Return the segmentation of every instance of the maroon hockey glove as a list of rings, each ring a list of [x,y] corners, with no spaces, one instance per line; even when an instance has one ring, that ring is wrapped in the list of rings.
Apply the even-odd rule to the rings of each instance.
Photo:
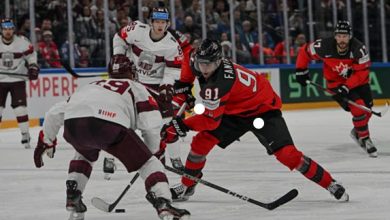
[[[296,79],[299,84],[304,87],[307,86],[307,82],[305,81],[310,80],[309,71],[308,69],[296,69]]]
[[[174,94],[173,87],[173,86],[168,84],[164,84],[160,86],[158,91],[159,93],[158,100],[161,102],[171,102],[173,98],[173,92]]]
[[[130,60],[126,55],[120,54],[116,54],[118,55],[113,55],[109,63],[108,68],[108,73],[111,79],[112,78],[129,78],[134,79],[137,77],[136,76],[133,63]]]
[[[38,65],[36,64],[30,64],[28,68],[28,79],[31,80],[36,80],[38,77],[40,69]]]
[[[168,123],[164,124],[161,130],[160,135],[161,139],[166,143],[173,143],[177,141],[179,136],[181,137],[185,137],[187,131],[188,133],[189,129],[184,123],[180,117],[176,116]]]
[[[57,142],[56,138],[52,143],[53,144],[48,144],[44,142],[44,135],[42,129],[39,134],[38,141],[37,145],[34,151],[34,162],[36,167],[39,168],[43,166],[44,165],[42,157],[45,152],[49,158],[53,158],[56,148]]]

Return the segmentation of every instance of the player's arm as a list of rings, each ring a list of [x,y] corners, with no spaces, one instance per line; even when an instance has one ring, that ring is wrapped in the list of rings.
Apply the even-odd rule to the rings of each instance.
[[[160,135],[163,141],[167,143],[172,143],[178,141],[178,136],[182,137],[186,136],[186,132],[190,130],[198,131],[209,130],[213,130],[217,128],[221,122],[222,117],[225,110],[225,102],[229,99],[230,95],[230,91],[229,91],[221,97],[217,97],[216,99],[207,99],[207,95],[206,96],[203,103],[205,106],[205,112],[202,114],[192,116],[183,120],[179,117],[175,117],[172,121],[164,125],[161,131]],[[213,97],[212,91],[219,88],[207,88],[204,93],[210,95],[210,97]]]
[[[173,41],[169,43],[171,43],[172,47],[171,47],[165,51],[164,58],[165,65],[162,82],[160,82],[159,91],[159,95],[158,99],[162,102],[171,102],[173,98],[174,92],[173,86],[175,80],[179,79],[180,75],[180,69],[182,64],[183,54],[181,49],[179,45],[176,40],[172,39],[169,39]]]
[[[38,137],[38,142],[36,147],[34,151],[34,162],[36,167],[39,168],[44,165],[42,157],[45,152],[48,156],[53,159],[57,143],[56,137],[60,129],[64,122],[64,118],[65,108],[67,102],[63,101],[55,104],[50,108],[48,112],[46,112],[43,125]]]
[[[355,57],[354,61],[352,65],[352,73],[350,77],[347,80],[345,84],[348,88],[349,90],[361,85],[368,81],[367,80],[369,76],[369,68],[371,65],[371,63],[368,52],[363,44],[355,53]]]
[[[309,72],[308,70],[308,66],[311,60],[315,60],[320,59],[320,55],[319,57],[317,50],[321,48],[322,44],[322,40],[317,40],[317,41],[303,45],[299,50],[296,63],[296,78],[299,83],[303,86],[307,86],[306,80],[310,80]]]
[[[125,55],[128,47],[128,45],[133,44],[134,42],[135,34],[136,36],[138,22],[134,21],[123,27],[114,35],[113,42],[113,55]]]
[[[32,80],[34,80],[38,78],[39,73],[40,69],[37,61],[37,53],[34,49],[32,44],[31,43],[28,39],[23,37],[25,40],[27,44],[27,48],[23,53],[28,65],[28,70],[27,74],[29,79]]]
[[[190,66],[190,56],[191,52],[187,51],[184,55],[180,76],[179,80],[175,80],[174,87],[174,99],[176,100],[181,104],[185,102],[187,102],[188,106],[189,109],[193,108],[195,103],[195,98],[192,93],[193,84],[194,84],[195,77]]]

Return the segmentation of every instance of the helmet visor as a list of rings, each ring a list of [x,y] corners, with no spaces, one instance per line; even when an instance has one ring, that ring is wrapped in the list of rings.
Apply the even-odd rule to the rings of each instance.
[[[154,20],[169,20],[169,14],[164,12],[153,12],[152,15],[151,19]]]
[[[1,24],[1,28],[6,29],[11,29],[15,27],[13,23],[14,22],[8,21],[3,22]]]

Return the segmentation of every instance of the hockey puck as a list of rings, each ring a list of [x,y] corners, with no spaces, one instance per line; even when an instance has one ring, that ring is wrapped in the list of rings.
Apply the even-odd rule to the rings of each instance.
[[[115,212],[118,213],[124,213],[125,211],[125,209],[115,209]]]

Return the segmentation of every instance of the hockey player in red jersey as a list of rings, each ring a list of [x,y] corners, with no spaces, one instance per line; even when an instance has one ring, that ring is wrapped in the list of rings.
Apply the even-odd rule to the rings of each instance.
[[[311,60],[323,60],[323,74],[329,89],[336,93],[332,96],[345,111],[349,111],[352,115],[353,128],[351,131],[351,137],[372,157],[377,157],[377,150],[370,137],[368,125],[371,113],[367,112],[347,103],[346,98],[369,108],[373,107],[373,101],[369,81],[369,68],[371,64],[368,52],[365,46],[358,40],[352,36],[352,29],[348,21],[339,21],[336,26],[334,32],[334,37],[319,39],[314,42],[304,45],[300,50],[297,58],[296,67],[296,80],[303,86],[307,85],[307,80],[310,80],[308,65]]]
[[[173,82],[179,78],[183,52],[179,44],[171,32],[167,31],[170,25],[170,15],[168,9],[163,7],[152,8],[150,15],[150,21],[149,25],[143,23],[139,21],[135,21],[122,28],[113,38],[113,57],[129,57],[138,76],[138,81],[146,86],[155,90],[159,94],[152,94],[158,103],[164,121],[160,122],[163,123],[171,120],[174,114],[171,102],[173,98]],[[173,157],[170,158],[173,165],[182,164],[180,159],[179,146],[175,144],[167,149]],[[155,149],[154,153],[160,149]]]
[[[280,98],[273,90],[268,80],[263,76],[230,61],[222,57],[221,45],[216,41],[204,39],[198,49],[191,53],[191,57],[185,57],[180,80],[175,86],[184,88],[192,86],[194,79],[198,79],[201,88],[200,95],[206,111],[202,114],[192,116],[183,120],[178,117],[162,127],[161,134],[162,140],[169,143],[177,141],[179,136],[185,136],[189,130],[198,131],[191,142],[191,149],[185,165],[185,173],[198,177],[202,177],[202,171],[206,162],[206,157],[215,145],[225,148],[250,130],[265,147],[270,155],[274,155],[277,160],[292,170],[296,169],[306,177],[329,191],[338,200],[348,201],[349,197],[342,185],[334,180],[328,171],[296,148],[294,144],[280,109],[282,104]],[[174,200],[186,200],[194,193],[195,182],[182,176],[182,183],[170,189]],[[262,118],[265,123],[263,128],[257,129],[252,125],[255,118]]]
[[[40,132],[38,143],[34,153],[34,161],[37,168],[43,166],[42,155],[46,152],[53,158],[56,144],[56,135],[60,127],[64,124],[64,139],[73,146],[76,151],[74,158],[70,161],[66,185],[67,189],[66,209],[71,212],[69,220],[82,220],[87,209],[82,200],[82,195],[91,174],[93,165],[98,158],[99,152],[103,150],[119,159],[124,165],[128,172],[138,171],[141,177],[145,182],[145,187],[147,192],[146,199],[156,208],[158,215],[161,219],[182,219],[187,217],[191,214],[185,209],[179,209],[171,206],[171,195],[168,185],[168,180],[165,174],[163,165],[152,153],[150,149],[159,148],[160,139],[154,135],[160,131],[162,119],[155,101],[143,85],[132,80],[134,75],[130,72],[130,66],[126,65],[130,62],[116,62],[124,65],[110,65],[109,79],[95,81],[78,89],[67,101],[55,105],[45,116],[44,130]],[[138,128],[142,133],[144,141],[134,132]],[[114,56],[113,59],[123,59]]]

